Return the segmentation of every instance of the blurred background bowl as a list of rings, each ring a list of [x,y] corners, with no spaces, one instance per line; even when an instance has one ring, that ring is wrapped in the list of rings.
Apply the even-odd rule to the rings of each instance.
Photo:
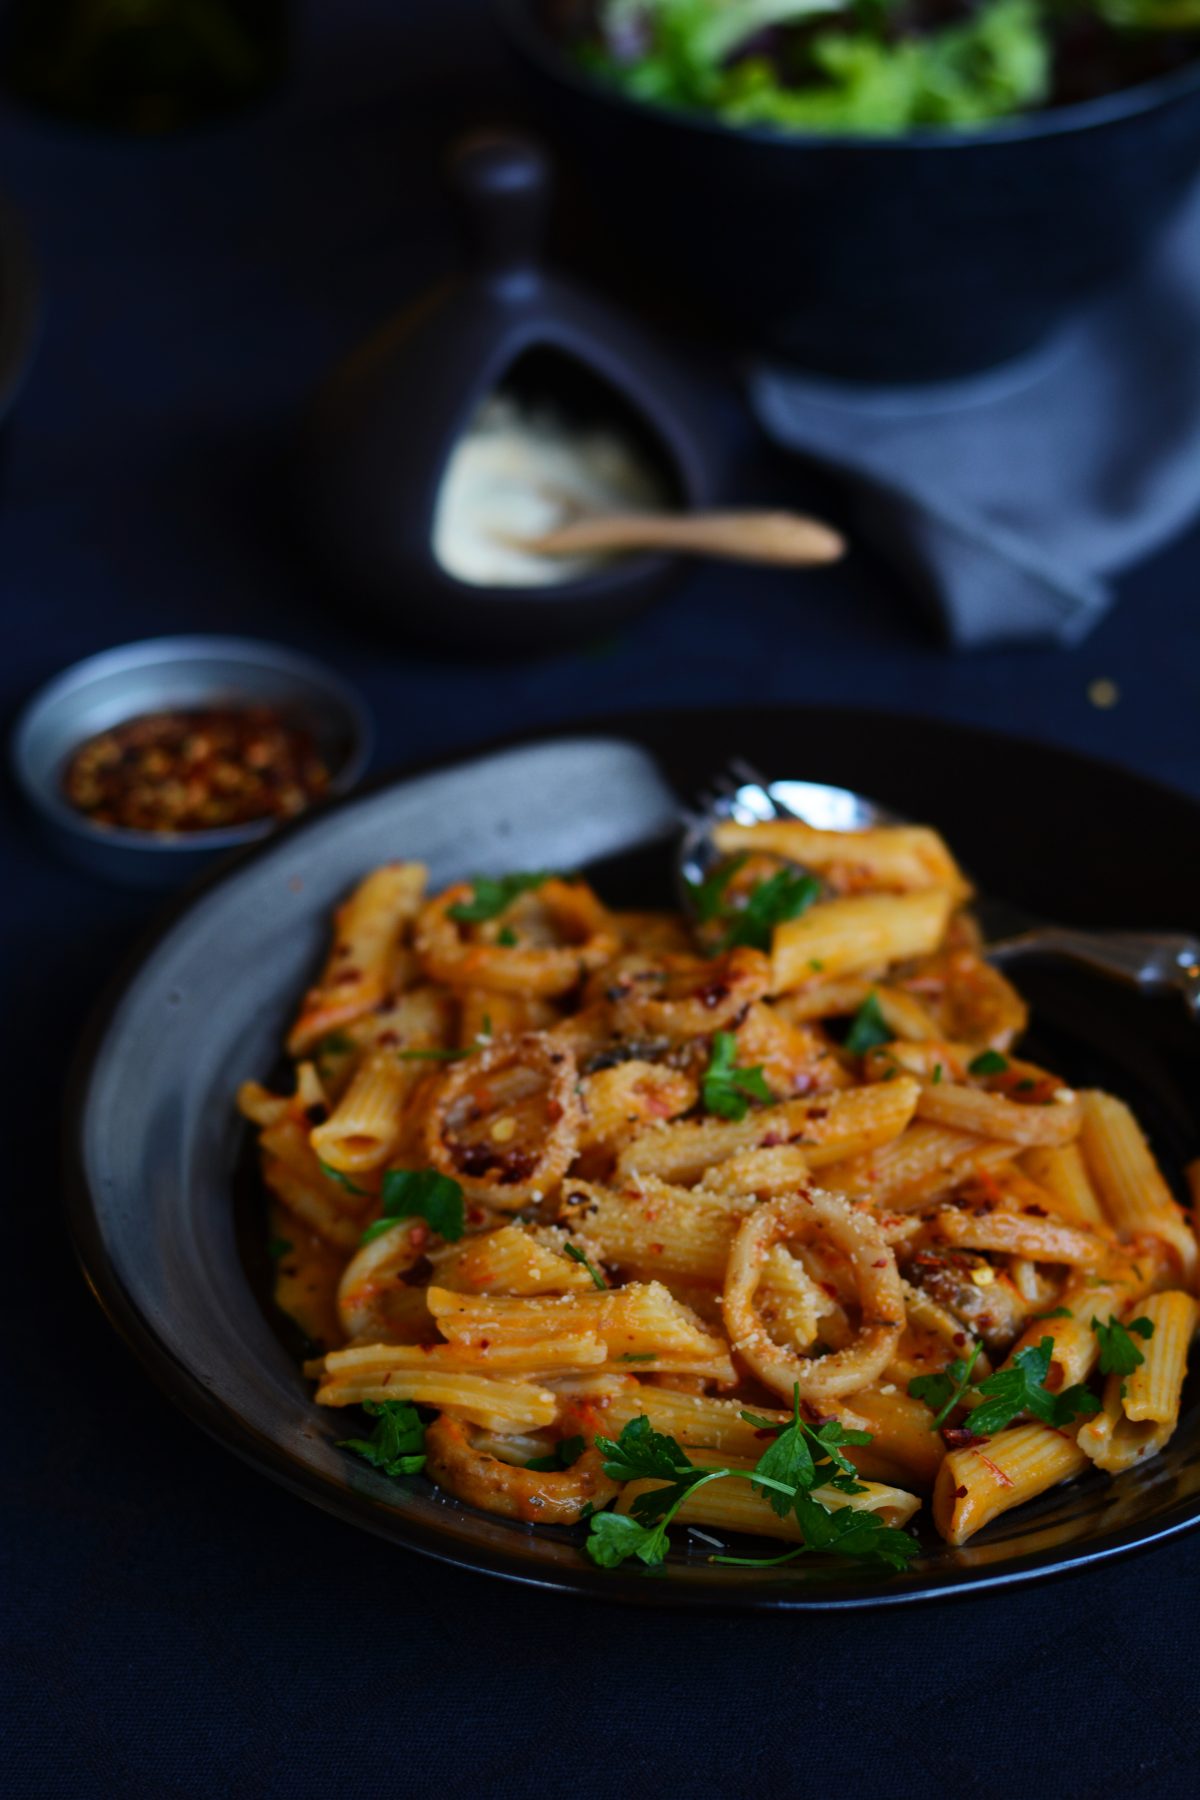
[[[215,856],[265,836],[282,822],[274,817],[210,831],[192,831],[172,836],[95,824],[69,805],[63,790],[63,773],[70,755],[84,741],[138,715],[169,709],[258,704],[272,705],[309,732],[330,773],[328,796],[344,793],[360,778],[370,757],[373,730],[368,713],[354,691],[314,660],[270,643],[232,637],[198,636],[143,640],[100,653],[70,667],[42,688],[20,714],[12,736],[12,762],[17,781],[55,846],[74,861],[110,879],[141,886],[175,886],[200,872]]]
[[[540,23],[538,0],[496,0],[499,20],[525,75],[542,127],[575,163],[606,222],[663,281],[744,342],[812,370],[871,382],[945,379],[1004,362],[1034,347],[1079,305],[1134,268],[1185,196],[1200,165],[1200,60],[1164,77],[1082,103],[1023,115],[980,129],[927,130],[889,138],[789,134],[765,128],[734,128],[704,116],[633,101],[583,71]]]

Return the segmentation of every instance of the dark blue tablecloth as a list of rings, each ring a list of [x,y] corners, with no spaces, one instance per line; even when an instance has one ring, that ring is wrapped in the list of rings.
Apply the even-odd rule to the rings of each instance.
[[[829,1793],[896,1798],[936,1791],[972,1800],[1196,1793],[1200,1743],[1194,1684],[1200,1547],[1194,1539],[1044,1589],[870,1617],[770,1619],[635,1614],[499,1584],[404,1555],[324,1517],[236,1462],[175,1414],[108,1330],[71,1263],[56,1192],[59,1088],[71,1045],[94,994],[152,910],[147,898],[99,885],[51,860],[6,792],[0,930],[8,972],[6,1105],[3,1530],[8,1788],[18,1796],[469,1796]],[[299,402],[331,356],[443,269],[451,243],[434,176],[437,146],[461,122],[510,110],[508,77],[477,0],[344,1],[307,22],[291,87],[254,118],[157,145],[102,140],[9,111],[0,118],[0,178],[25,210],[46,277],[46,335],[14,431],[0,529],[5,635],[0,677],[5,715],[55,669],[99,647],[163,630],[249,630],[321,653],[363,687],[378,716],[381,768],[459,748],[501,732],[638,706],[747,700],[862,701],[995,725],[1101,753],[1200,793],[1200,532],[1125,581],[1119,606],[1081,649],[947,656],[886,572],[859,555],[820,579],[701,570],[618,641],[499,670],[435,659],[356,627],[280,525],[274,470]],[[745,497],[792,494],[793,471],[758,448],[729,386],[712,383],[712,407]],[[1119,704],[1099,711],[1086,694],[1096,677],[1118,684]]]

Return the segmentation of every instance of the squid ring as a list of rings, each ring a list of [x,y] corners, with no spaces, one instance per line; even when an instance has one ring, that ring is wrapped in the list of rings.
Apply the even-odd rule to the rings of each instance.
[[[515,1212],[553,1190],[565,1175],[576,1154],[582,1119],[577,1066],[571,1051],[548,1033],[529,1033],[519,1038],[502,1040],[451,1066],[438,1080],[427,1112],[423,1137],[428,1164],[458,1182],[473,1199],[485,1201],[504,1212]],[[486,1086],[486,1078],[497,1070],[517,1065],[546,1078],[545,1107],[549,1129],[537,1153],[491,1140],[456,1146],[454,1140],[454,1111],[472,1100],[472,1088]]]
[[[450,909],[471,901],[474,891],[471,882],[457,883],[425,905],[415,927],[414,942],[426,976],[432,981],[502,993],[554,997],[571,991],[581,979],[613,958],[621,948],[620,934],[608,911],[586,883],[549,879],[536,890],[537,898],[564,942],[556,945],[506,947],[497,940],[497,927],[479,941],[468,940]]]
[[[605,988],[613,1009],[613,1019],[618,1035],[631,1038],[665,1036],[674,1039],[698,1037],[732,1026],[752,1003],[769,991],[771,974],[769,958],[759,950],[739,946],[710,961],[692,956],[666,954],[656,958],[625,958]]]
[[[858,1390],[880,1375],[893,1356],[906,1319],[903,1292],[894,1254],[876,1221],[841,1198],[814,1188],[759,1204],[740,1224],[731,1246],[722,1305],[727,1332],[734,1348],[761,1381],[789,1402],[796,1387],[801,1399],[821,1403]],[[818,1358],[804,1357],[772,1340],[753,1303],[769,1252],[775,1245],[808,1233],[821,1235],[846,1257],[854,1273],[863,1320],[857,1336],[843,1349]]]
[[[398,1218],[394,1225],[358,1250],[342,1273],[336,1296],[339,1321],[348,1338],[354,1339],[372,1334],[381,1341],[387,1341],[390,1329],[388,1303],[404,1276],[423,1255],[431,1235],[430,1228],[422,1218]]]
[[[493,1514],[530,1523],[566,1525],[577,1523],[586,1507],[601,1508],[619,1492],[619,1484],[604,1474],[601,1455],[593,1445],[587,1448],[571,1468],[561,1471],[537,1471],[511,1465],[475,1447],[469,1427],[443,1413],[426,1431],[427,1471],[434,1481],[461,1500]]]

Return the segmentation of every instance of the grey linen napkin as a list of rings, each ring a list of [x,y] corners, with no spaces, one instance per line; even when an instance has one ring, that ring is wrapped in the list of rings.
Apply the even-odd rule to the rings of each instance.
[[[1052,341],[1019,363],[956,383],[904,388],[857,387],[760,361],[748,369],[749,401],[761,425],[777,443],[810,459],[846,485],[853,503],[854,528],[888,559],[940,621],[951,645],[968,649],[1015,642],[1078,642],[1111,604],[1109,578],[1166,542],[1200,512],[1200,190],[1129,285],[1083,312]]]

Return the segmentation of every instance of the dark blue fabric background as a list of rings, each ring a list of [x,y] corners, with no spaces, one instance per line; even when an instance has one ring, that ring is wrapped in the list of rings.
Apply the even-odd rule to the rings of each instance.
[[[101,886],[49,859],[6,792],[0,935],[9,962],[4,1205],[4,1515],[6,1775],[17,1796],[468,1796],[704,1794],[954,1795],[969,1800],[1197,1792],[1197,1539],[1014,1597],[822,1620],[636,1614],[503,1585],[403,1555],[322,1516],[235,1462],[172,1411],[108,1330],[71,1263],[55,1192],[58,1091],[72,1040],[97,990],[152,910],[146,898]],[[452,243],[435,181],[438,146],[459,123],[512,112],[508,75],[478,0],[343,1],[308,13],[292,86],[255,118],[162,145],[104,141],[7,111],[0,118],[0,179],[26,211],[46,277],[46,335],[14,432],[0,532],[5,632],[0,678],[6,718],[44,677],[89,651],[150,633],[209,628],[276,636],[326,656],[367,692],[380,725],[380,768],[464,747],[500,732],[637,706],[768,700],[867,702],[995,725],[1103,753],[1200,794],[1200,532],[1127,580],[1119,607],[1082,649],[948,657],[886,573],[858,556],[820,580],[703,570],[615,643],[504,668],[469,667],[384,642],[353,624],[278,526],[272,470],[300,400],[335,353],[443,269]],[[796,493],[788,466],[757,449],[730,387],[714,383],[712,405],[744,496]],[[1085,697],[1097,675],[1119,683],[1121,703],[1101,713]],[[578,255],[603,262],[584,215]],[[636,272],[620,269],[613,283],[636,295]]]

